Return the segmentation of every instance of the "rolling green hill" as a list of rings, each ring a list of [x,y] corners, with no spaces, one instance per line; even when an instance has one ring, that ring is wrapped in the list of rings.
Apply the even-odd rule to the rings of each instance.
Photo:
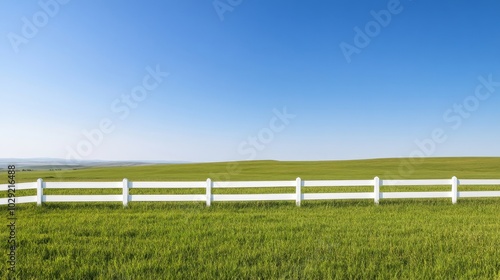
[[[0,270],[0,279],[500,279],[500,198],[495,198],[462,199],[454,206],[449,199],[424,199],[384,200],[377,206],[371,200],[353,201],[307,201],[299,208],[292,202],[220,202],[208,207],[202,202],[186,203],[141,202],[131,203],[126,209],[119,203],[46,203],[41,207],[31,204],[18,205],[16,211],[17,267],[16,278],[8,278],[6,267]],[[450,178],[454,175],[460,178],[500,178],[500,158],[430,158],[412,167],[405,166],[405,159],[381,159],[354,161],[288,162],[266,161],[94,168],[56,172],[51,171],[19,172],[18,177],[23,181],[33,181],[40,177],[47,181],[118,181],[125,177],[136,181],[204,180],[208,177],[223,180],[292,180],[299,176],[305,179],[370,179],[377,175],[383,178]],[[8,248],[4,242],[5,253],[2,262],[6,265]],[[7,240],[9,232],[6,226],[1,234]],[[0,208],[7,215],[7,206]]]
[[[205,180],[209,178],[226,181],[231,180],[292,180],[298,177],[305,179],[370,179],[377,176],[383,179],[405,179],[418,178],[423,179],[450,178],[454,176],[461,178],[500,178],[500,157],[471,157],[469,158],[434,158],[416,159],[414,163],[407,159],[380,159],[337,161],[255,161],[233,162],[188,164],[174,164],[116,167],[88,168],[74,170],[19,172],[18,177],[22,182],[34,181],[38,178],[42,178],[47,181],[104,181],[108,180],[117,181],[127,178],[133,181],[170,181]]]

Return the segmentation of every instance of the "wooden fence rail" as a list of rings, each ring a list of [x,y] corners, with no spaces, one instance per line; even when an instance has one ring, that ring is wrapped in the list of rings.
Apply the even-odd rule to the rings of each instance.
[[[479,186],[494,185],[500,186],[500,179],[463,179],[459,180],[455,177],[448,179],[402,180],[383,180],[376,177],[372,180],[305,180],[299,179],[287,181],[235,181],[213,182],[210,178],[205,181],[183,182],[132,182],[125,178],[120,182],[45,182],[41,179],[31,183],[19,183],[14,186],[5,184],[0,185],[0,191],[8,191],[12,193],[9,189],[22,190],[36,189],[36,195],[30,196],[15,196],[15,201],[8,197],[0,199],[0,205],[10,205],[14,203],[36,203],[40,205],[45,202],[122,202],[125,207],[131,202],[148,201],[152,202],[200,201],[210,206],[212,202],[227,201],[295,201],[296,205],[300,206],[302,201],[307,200],[363,199],[369,199],[378,204],[381,199],[424,198],[450,198],[453,204],[457,203],[458,198],[500,197],[500,191],[459,191],[458,186],[473,185]],[[107,195],[44,195],[44,189],[121,189],[123,194]],[[282,187],[295,188],[295,193],[257,194],[212,194],[213,189],[260,188],[280,188]],[[380,192],[381,186],[450,186],[450,191],[395,192]],[[146,195],[142,194],[129,194],[130,189],[159,189],[204,189],[198,194],[173,194],[169,195],[157,194]],[[328,187],[334,189],[338,187],[374,187],[372,192],[342,192],[320,193],[302,191],[312,187]]]

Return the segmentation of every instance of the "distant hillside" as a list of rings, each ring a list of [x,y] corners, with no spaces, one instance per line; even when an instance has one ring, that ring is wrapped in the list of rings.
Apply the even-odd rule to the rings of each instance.
[[[39,178],[55,181],[121,181],[124,177],[134,181],[198,181],[210,178],[216,181],[263,180],[294,180],[298,177],[308,180],[337,179],[371,179],[377,176],[383,179],[410,179],[415,178],[426,179],[449,178],[456,176],[461,179],[468,178],[485,178],[496,179],[500,178],[500,157],[458,157],[456,158],[426,158],[419,160],[412,160],[404,158],[330,161],[251,161],[183,164],[144,164],[134,163],[134,165],[124,166],[101,165],[75,170],[67,169],[59,171],[37,170],[30,172],[19,172],[18,177],[19,181],[34,181]]]
[[[115,161],[93,160],[68,161],[64,159],[54,158],[0,158],[0,170],[7,169],[7,166],[12,164],[16,165],[16,168],[22,170],[22,169],[31,171],[38,170],[62,170],[86,168],[92,167],[135,166],[154,164],[179,164],[184,162],[164,161]]]

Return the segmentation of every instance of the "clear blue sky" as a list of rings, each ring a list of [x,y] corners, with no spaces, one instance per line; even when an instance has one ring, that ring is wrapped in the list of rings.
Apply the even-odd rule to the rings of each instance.
[[[0,121],[0,157],[79,157],[83,159],[213,161],[257,159],[295,160],[322,160],[388,157],[406,157],[410,155],[441,156],[500,156],[500,85],[500,43],[500,2],[496,1],[370,1],[218,1],[215,9],[213,1],[66,1],[43,0],[39,1],[0,1],[0,87],[2,114]],[[141,88],[146,78],[149,90],[132,103],[120,99]],[[342,42],[358,50],[347,57],[341,47]],[[150,79],[148,69],[162,72],[158,80]],[[285,108],[290,117],[283,120],[275,116]],[[478,81],[480,76],[493,81],[489,88]],[[443,135],[426,142],[437,128]],[[104,119],[107,131],[95,133]],[[371,10],[381,15],[378,24]],[[356,28],[372,34],[358,35]],[[454,106],[465,102],[461,112]],[[474,96],[478,86],[481,99]],[[91,140],[82,132],[88,130]]]

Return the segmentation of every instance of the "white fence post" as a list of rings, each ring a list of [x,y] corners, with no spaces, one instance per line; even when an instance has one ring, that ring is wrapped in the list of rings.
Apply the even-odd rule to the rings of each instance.
[[[301,205],[302,195],[301,189],[302,185],[302,181],[300,177],[299,176],[296,180],[296,206],[300,206]]]
[[[43,197],[43,187],[44,183],[42,179],[40,178],[38,179],[37,180],[37,205],[40,206],[42,205]]]
[[[128,206],[129,198],[129,182],[127,178],[124,178],[123,181],[123,206],[126,207]]]
[[[211,206],[212,196],[212,190],[213,184],[211,179],[209,177],[206,182],[206,205],[207,207]]]
[[[457,203],[458,195],[458,184],[459,184],[458,180],[456,176],[453,176],[452,179],[452,203],[455,204]]]
[[[374,180],[374,202],[375,204],[379,204],[380,196],[380,181],[379,177],[375,177]]]

